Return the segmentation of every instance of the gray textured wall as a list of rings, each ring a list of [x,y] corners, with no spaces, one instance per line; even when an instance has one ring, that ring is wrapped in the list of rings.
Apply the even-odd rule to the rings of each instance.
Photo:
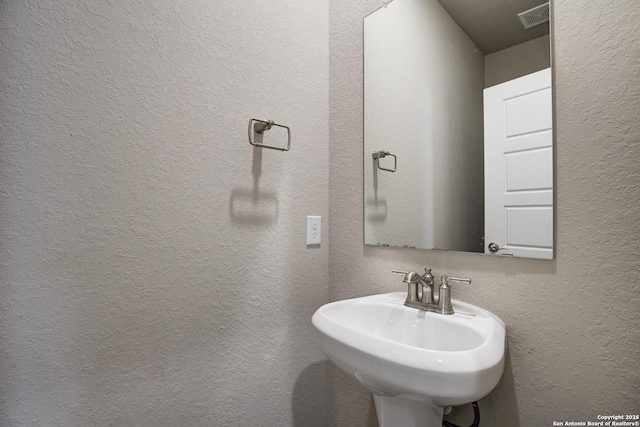
[[[328,214],[328,6],[326,1],[137,1],[34,1],[0,1],[0,426],[326,426],[326,362],[314,342],[310,318],[314,310],[328,300],[328,220],[321,249],[306,249],[306,214]],[[272,118],[293,128],[291,152],[254,151],[246,141],[249,117]]]
[[[555,1],[555,61],[557,124],[557,251],[555,261],[504,259],[479,255],[362,247],[362,73],[362,18],[381,5],[377,0],[331,0],[330,7],[330,205],[331,226],[330,275],[332,300],[403,289],[401,281],[389,272],[392,268],[413,269],[429,264],[436,274],[449,273],[473,278],[474,285],[454,287],[454,297],[482,306],[499,315],[508,324],[509,354],[505,375],[495,391],[480,402],[484,425],[495,427],[550,426],[553,420],[595,419],[598,414],[640,413],[640,297],[637,289],[640,282],[640,19],[640,1],[620,0],[587,3],[564,0]],[[330,379],[331,426],[376,426],[375,412],[370,394],[334,368]],[[469,408],[459,408],[454,419],[469,423]]]

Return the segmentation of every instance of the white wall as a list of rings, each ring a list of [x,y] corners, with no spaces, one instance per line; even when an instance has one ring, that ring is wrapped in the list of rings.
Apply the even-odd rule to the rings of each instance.
[[[448,274],[473,278],[473,285],[453,287],[453,296],[493,311],[506,322],[509,339],[509,354],[506,371],[496,390],[480,402],[482,425],[495,427],[550,426],[554,420],[595,420],[598,414],[639,414],[640,299],[637,288],[640,281],[640,211],[637,204],[640,199],[640,66],[640,2],[629,0],[591,2],[586,9],[581,2],[562,0],[554,1],[556,125],[556,260],[550,261],[499,258],[482,255],[368,247],[362,246],[362,161],[362,28],[359,21],[381,5],[377,0],[331,0],[330,5],[330,264],[331,298],[335,300],[405,289],[403,282],[389,271],[433,266],[435,275]],[[376,426],[375,411],[370,394],[335,368],[331,375],[331,426]],[[451,419],[460,425],[470,425],[470,407],[456,409],[458,416]]]
[[[369,244],[389,244],[393,246],[436,247],[454,250],[482,250],[483,205],[477,203],[483,199],[483,136],[482,91],[484,83],[484,57],[471,40],[436,0],[404,0],[392,2],[364,19],[365,99],[365,241]],[[386,149],[397,156],[397,169],[395,173],[376,170],[371,153]],[[393,166],[393,161],[386,158],[380,161],[383,167]],[[477,231],[474,241],[473,230]]]
[[[305,248],[305,215],[328,213],[328,5],[323,1],[167,1],[32,1],[0,2],[0,396],[0,426],[322,426],[326,425],[326,361],[315,344],[309,319],[315,309],[328,300],[328,220],[321,249]],[[269,118],[292,127],[293,141],[290,153],[254,150],[247,142],[247,123],[250,117]]]
[[[485,87],[493,86],[550,67],[550,36],[546,35],[485,56]]]

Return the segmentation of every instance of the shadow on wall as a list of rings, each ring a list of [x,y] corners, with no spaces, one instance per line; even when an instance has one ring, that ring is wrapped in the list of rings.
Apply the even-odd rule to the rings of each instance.
[[[329,360],[323,360],[312,364],[303,370],[296,380],[293,392],[292,401],[293,423],[293,427],[326,427],[328,424],[328,401],[327,397],[328,385],[328,379],[330,364]],[[326,414],[326,416],[321,418],[314,418],[312,414]]]
[[[329,391],[332,411],[329,425],[344,426],[373,427],[379,427],[375,406],[372,393],[367,390],[357,381],[346,374],[333,364],[329,363],[330,390]]]
[[[365,201],[365,221],[372,223],[383,223],[386,221],[388,210],[386,198],[378,196],[378,160],[372,158],[373,166],[372,165],[373,175],[373,197],[367,197]]]
[[[373,399],[373,395],[371,393],[369,403],[368,418],[365,427],[379,427],[375,405],[375,403]]]
[[[520,427],[519,414],[513,372],[508,348],[505,363],[505,370],[501,379],[497,386],[489,395],[478,402],[480,413],[480,425],[493,426],[501,425],[515,427]],[[452,413],[445,417],[446,420],[460,426],[468,426],[472,424],[473,420],[473,407],[469,404],[452,409]]]
[[[9,358],[6,352],[7,344],[5,344],[8,336],[8,332],[6,329],[6,322],[7,316],[4,304],[8,301],[4,293],[0,293],[0,301],[4,302],[0,306],[0,333],[0,339],[3,343],[2,348],[0,351],[0,384],[2,384],[4,389],[0,394],[0,414],[10,414],[10,409],[7,399],[4,395],[7,391],[9,382],[8,373]],[[0,239],[0,253],[5,254],[2,242],[5,239]],[[0,273],[0,282],[5,283],[3,275]],[[5,285],[0,288],[1,291],[8,287]],[[0,219],[2,216],[2,210],[0,210]],[[9,418],[9,423],[11,422]]]
[[[276,193],[272,191],[267,192],[259,190],[259,182],[262,166],[262,148],[253,148],[253,156],[252,171],[254,183],[252,189],[233,189],[231,193],[229,202],[230,216],[233,222],[243,225],[263,225],[272,223],[276,221],[278,217],[278,198]],[[261,143],[261,138],[255,141]]]

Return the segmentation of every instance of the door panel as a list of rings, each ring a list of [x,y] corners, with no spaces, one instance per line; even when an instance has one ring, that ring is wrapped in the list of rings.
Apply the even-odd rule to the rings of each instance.
[[[552,187],[552,157],[551,146],[539,149],[534,149],[512,153],[506,153],[506,190],[509,192],[514,191],[533,190],[548,189]]]
[[[548,248],[552,246],[553,242],[553,211],[552,207],[547,206],[535,207],[510,207],[506,208],[506,243],[510,246],[529,246],[541,248]]]
[[[552,124],[551,106],[551,87],[533,92],[520,94],[514,94],[513,98],[504,100],[506,129],[506,136],[511,137],[546,130],[551,130]],[[515,80],[503,83],[516,90],[516,86],[512,84]],[[526,90],[522,85],[517,85],[517,87],[521,87]],[[523,77],[525,80],[528,76]]]

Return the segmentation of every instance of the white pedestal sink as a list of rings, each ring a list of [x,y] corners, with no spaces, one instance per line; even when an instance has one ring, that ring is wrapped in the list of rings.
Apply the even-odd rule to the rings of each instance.
[[[456,314],[446,315],[426,312],[404,306],[406,294],[398,292],[335,302],[323,306],[316,311],[312,319],[318,342],[323,352],[331,361],[373,393],[380,427],[442,427],[443,407],[462,405],[482,398],[496,386],[504,370],[506,342],[505,325],[498,317],[483,309],[455,300],[451,301]]]

